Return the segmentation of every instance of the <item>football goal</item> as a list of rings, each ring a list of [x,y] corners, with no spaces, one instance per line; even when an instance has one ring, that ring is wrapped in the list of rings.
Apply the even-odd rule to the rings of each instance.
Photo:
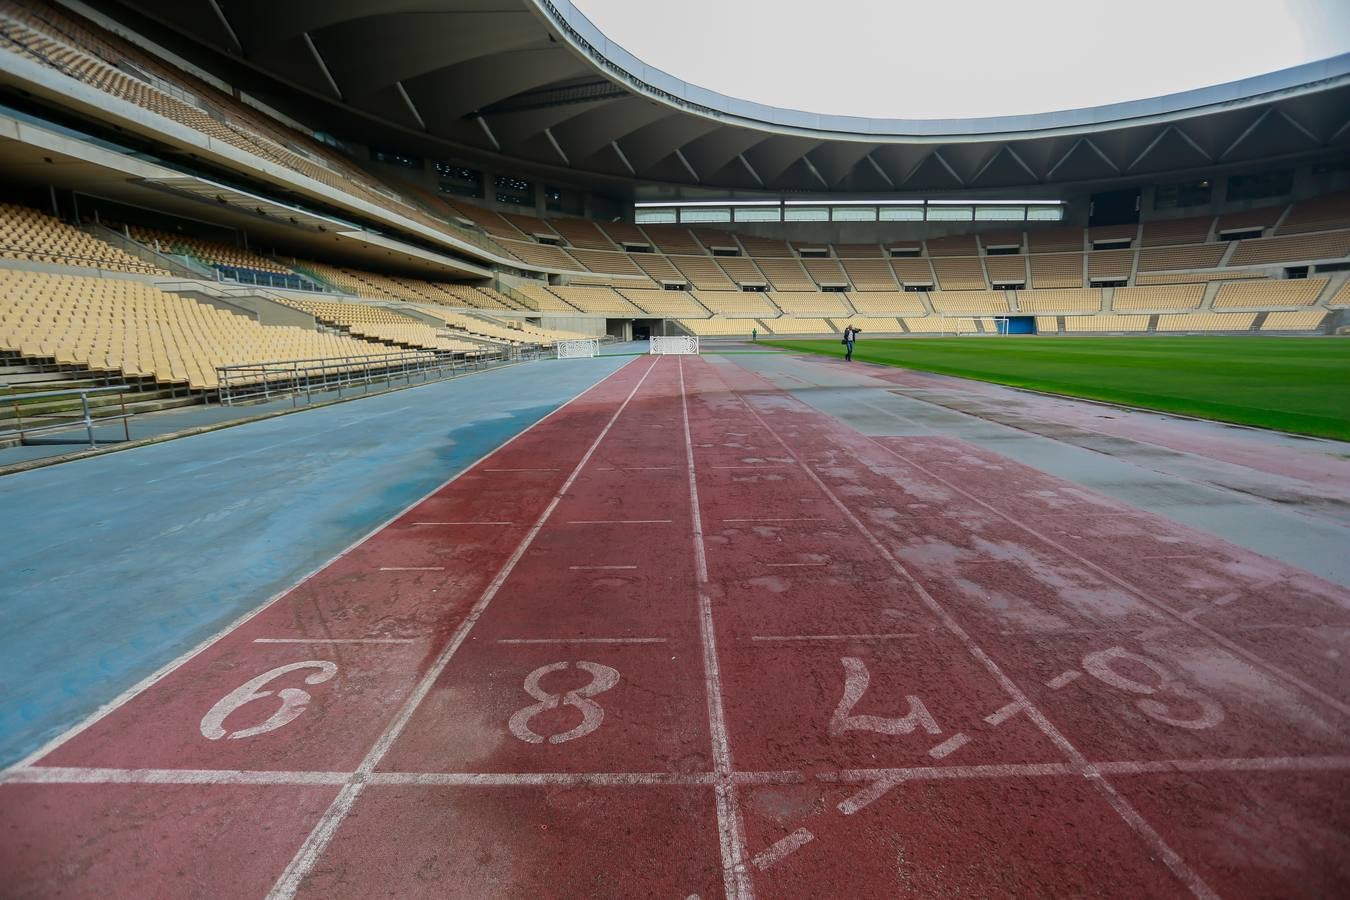
[[[942,316],[940,324],[942,336],[991,335],[1008,335],[1008,316],[970,316],[966,317],[948,316]]]

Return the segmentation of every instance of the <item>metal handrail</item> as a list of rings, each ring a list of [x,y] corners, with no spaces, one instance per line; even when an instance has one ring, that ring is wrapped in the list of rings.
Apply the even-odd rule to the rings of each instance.
[[[129,442],[129,415],[126,410],[125,394],[133,388],[129,385],[115,385],[36,392],[9,392],[0,397],[0,402],[12,403],[15,422],[15,427],[6,431],[0,431],[0,439],[17,436],[21,444],[25,442],[28,435],[83,427],[86,431],[89,447],[94,449],[97,445],[93,430],[96,423],[121,419],[124,429],[124,438]],[[81,403],[80,419],[39,425],[26,424],[20,409],[21,402],[69,397],[79,396]],[[120,414],[93,417],[89,402],[89,394],[117,392],[119,398]],[[29,423],[36,420],[65,417],[65,413],[30,413],[27,417]]]
[[[468,370],[475,370],[521,358],[520,352],[512,347],[500,350],[469,354],[459,351],[439,350],[421,350],[357,356],[288,360],[221,366],[216,368],[220,403],[227,406],[243,402],[255,402],[290,396],[294,408],[303,398],[306,403],[313,402],[313,393],[333,390],[341,398],[345,391],[361,385],[367,394],[375,382],[383,381],[391,389],[396,378],[411,386],[415,377],[427,381]]]

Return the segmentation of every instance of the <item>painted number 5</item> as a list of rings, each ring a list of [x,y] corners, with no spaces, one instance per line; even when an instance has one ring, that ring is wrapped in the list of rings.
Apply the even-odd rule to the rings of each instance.
[[[299,687],[285,687],[278,691],[264,690],[265,686],[288,673],[309,669],[316,670],[303,679],[306,684],[317,685],[332,679],[337,671],[337,665],[328,661],[311,660],[280,666],[253,678],[218,701],[201,720],[200,731],[204,737],[211,740],[248,738],[281,728],[302,714],[312,697],[308,692]],[[228,733],[224,726],[225,720],[239,708],[253,701],[274,696],[281,703],[269,718],[258,725]]]
[[[582,714],[582,722],[568,731],[548,736],[547,742],[557,744],[573,740],[589,734],[598,728],[603,721],[604,709],[590,698],[613,688],[619,681],[619,672],[611,667],[587,661],[577,661],[576,667],[591,674],[591,682],[560,695],[543,690],[540,685],[541,679],[547,674],[567,669],[570,663],[560,662],[539,667],[527,676],[523,685],[525,692],[540,702],[515,711],[508,723],[511,733],[519,739],[529,743],[544,743],[545,737],[531,730],[530,723],[537,714],[563,706],[571,706]]]

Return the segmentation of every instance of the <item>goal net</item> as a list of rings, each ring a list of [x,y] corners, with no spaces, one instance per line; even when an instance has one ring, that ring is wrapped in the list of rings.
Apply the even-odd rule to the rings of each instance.
[[[1006,335],[1008,331],[1008,316],[981,316],[965,317],[943,316],[941,320],[941,332],[944,336],[949,335],[961,336],[970,335]]]
[[[559,340],[555,345],[556,356],[558,359],[595,357],[599,355],[600,340],[596,339]]]
[[[695,336],[652,336],[649,340],[649,353],[667,355],[699,355],[699,338]]]

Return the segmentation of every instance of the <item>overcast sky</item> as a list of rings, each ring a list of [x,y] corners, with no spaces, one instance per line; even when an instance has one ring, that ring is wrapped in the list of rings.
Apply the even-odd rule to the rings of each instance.
[[[1083,107],[1160,95],[1261,74],[1350,51],[1350,0],[999,0],[827,0],[572,0],[603,32],[641,59],[687,81],[727,94],[777,106],[839,114],[901,118],[938,118],[1019,114]]]

